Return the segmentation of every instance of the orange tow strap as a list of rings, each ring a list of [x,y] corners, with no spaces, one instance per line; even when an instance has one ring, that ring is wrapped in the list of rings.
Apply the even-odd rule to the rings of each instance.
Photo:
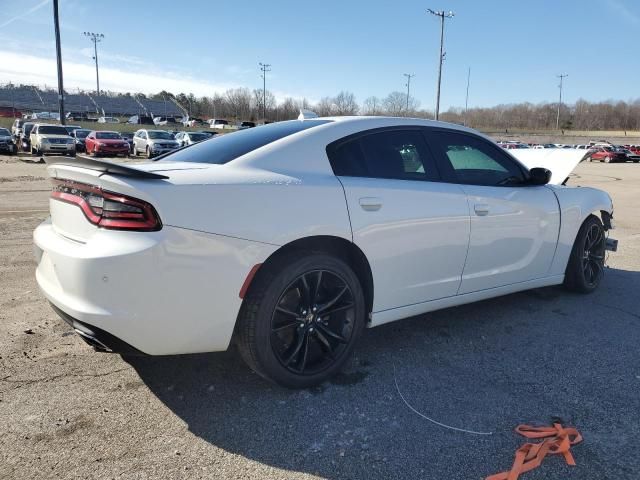
[[[552,427],[535,427],[527,425],[519,425],[514,431],[527,438],[536,439],[546,439],[539,443],[526,443],[519,448],[516,452],[514,462],[511,470],[489,476],[485,480],[517,480],[520,474],[538,467],[547,454],[562,454],[567,464],[573,466],[577,465],[570,451],[570,447],[581,442],[583,438],[575,428],[563,428],[561,424],[555,422]]]

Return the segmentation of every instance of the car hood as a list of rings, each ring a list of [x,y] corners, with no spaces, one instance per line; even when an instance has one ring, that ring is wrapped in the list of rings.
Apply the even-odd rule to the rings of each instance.
[[[170,139],[148,139],[148,143],[172,143],[177,145],[178,142],[176,140]]]
[[[38,134],[39,137],[45,139],[67,139],[71,138],[71,137],[67,135],[49,134]]]
[[[109,145],[118,144],[116,145],[121,145],[122,143],[126,143],[126,140],[122,139],[96,139],[97,142],[102,143]]]
[[[586,157],[586,150],[570,149],[514,149],[509,151],[517,160],[529,169],[537,167],[545,168],[553,172],[549,183],[557,185],[562,183],[571,173],[581,161]]]
[[[7,141],[12,139],[12,137],[10,136],[6,136],[2,135],[1,137],[0,135],[0,141]]]

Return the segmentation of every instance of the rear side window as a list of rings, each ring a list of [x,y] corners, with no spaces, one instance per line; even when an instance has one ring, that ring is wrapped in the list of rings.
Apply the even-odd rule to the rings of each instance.
[[[178,150],[165,156],[159,161],[204,163],[217,164],[224,164],[261,147],[298,132],[331,122],[328,120],[308,120],[302,121],[294,120],[269,124],[250,129],[246,129],[215,137],[208,141],[198,143],[183,149]]]
[[[339,176],[347,176],[409,180],[436,180],[438,175],[435,169],[435,164],[427,147],[422,133],[418,130],[399,130],[395,129],[366,134],[328,148],[328,153],[334,173]]]

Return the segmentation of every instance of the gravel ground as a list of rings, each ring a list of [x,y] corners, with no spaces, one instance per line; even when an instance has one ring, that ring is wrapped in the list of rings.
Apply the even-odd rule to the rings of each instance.
[[[272,479],[311,478],[479,479],[510,467],[515,449],[524,441],[512,431],[520,423],[548,423],[557,416],[584,434],[584,442],[573,449],[578,466],[568,468],[560,458],[548,458],[542,467],[522,476],[527,479],[640,479],[640,363],[637,349],[640,342],[640,164],[582,164],[570,183],[605,188],[614,198],[617,228],[612,235],[620,240],[620,252],[610,255],[606,277],[600,290],[589,296],[570,294],[559,288],[540,289],[417,317],[367,331],[348,370],[328,384],[306,391],[287,391],[268,384],[246,368],[236,352],[176,357],[127,359],[93,352],[60,321],[39,293],[34,278],[31,232],[46,215],[49,187],[44,166],[0,156],[0,433],[0,479],[94,478],[143,479],[238,478]],[[396,382],[407,401],[423,414],[457,427],[494,433],[480,436],[443,429],[424,420],[406,407],[397,393]]]

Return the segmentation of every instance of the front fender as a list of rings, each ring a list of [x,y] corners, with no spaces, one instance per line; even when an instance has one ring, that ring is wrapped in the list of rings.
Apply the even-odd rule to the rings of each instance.
[[[606,226],[613,214],[613,205],[611,197],[604,191],[588,187],[577,187],[549,186],[554,192],[558,201],[561,214],[561,223],[556,251],[550,273],[552,275],[564,274],[576,237],[581,226],[590,214],[594,214],[601,218]],[[603,218],[605,213],[610,218]]]

